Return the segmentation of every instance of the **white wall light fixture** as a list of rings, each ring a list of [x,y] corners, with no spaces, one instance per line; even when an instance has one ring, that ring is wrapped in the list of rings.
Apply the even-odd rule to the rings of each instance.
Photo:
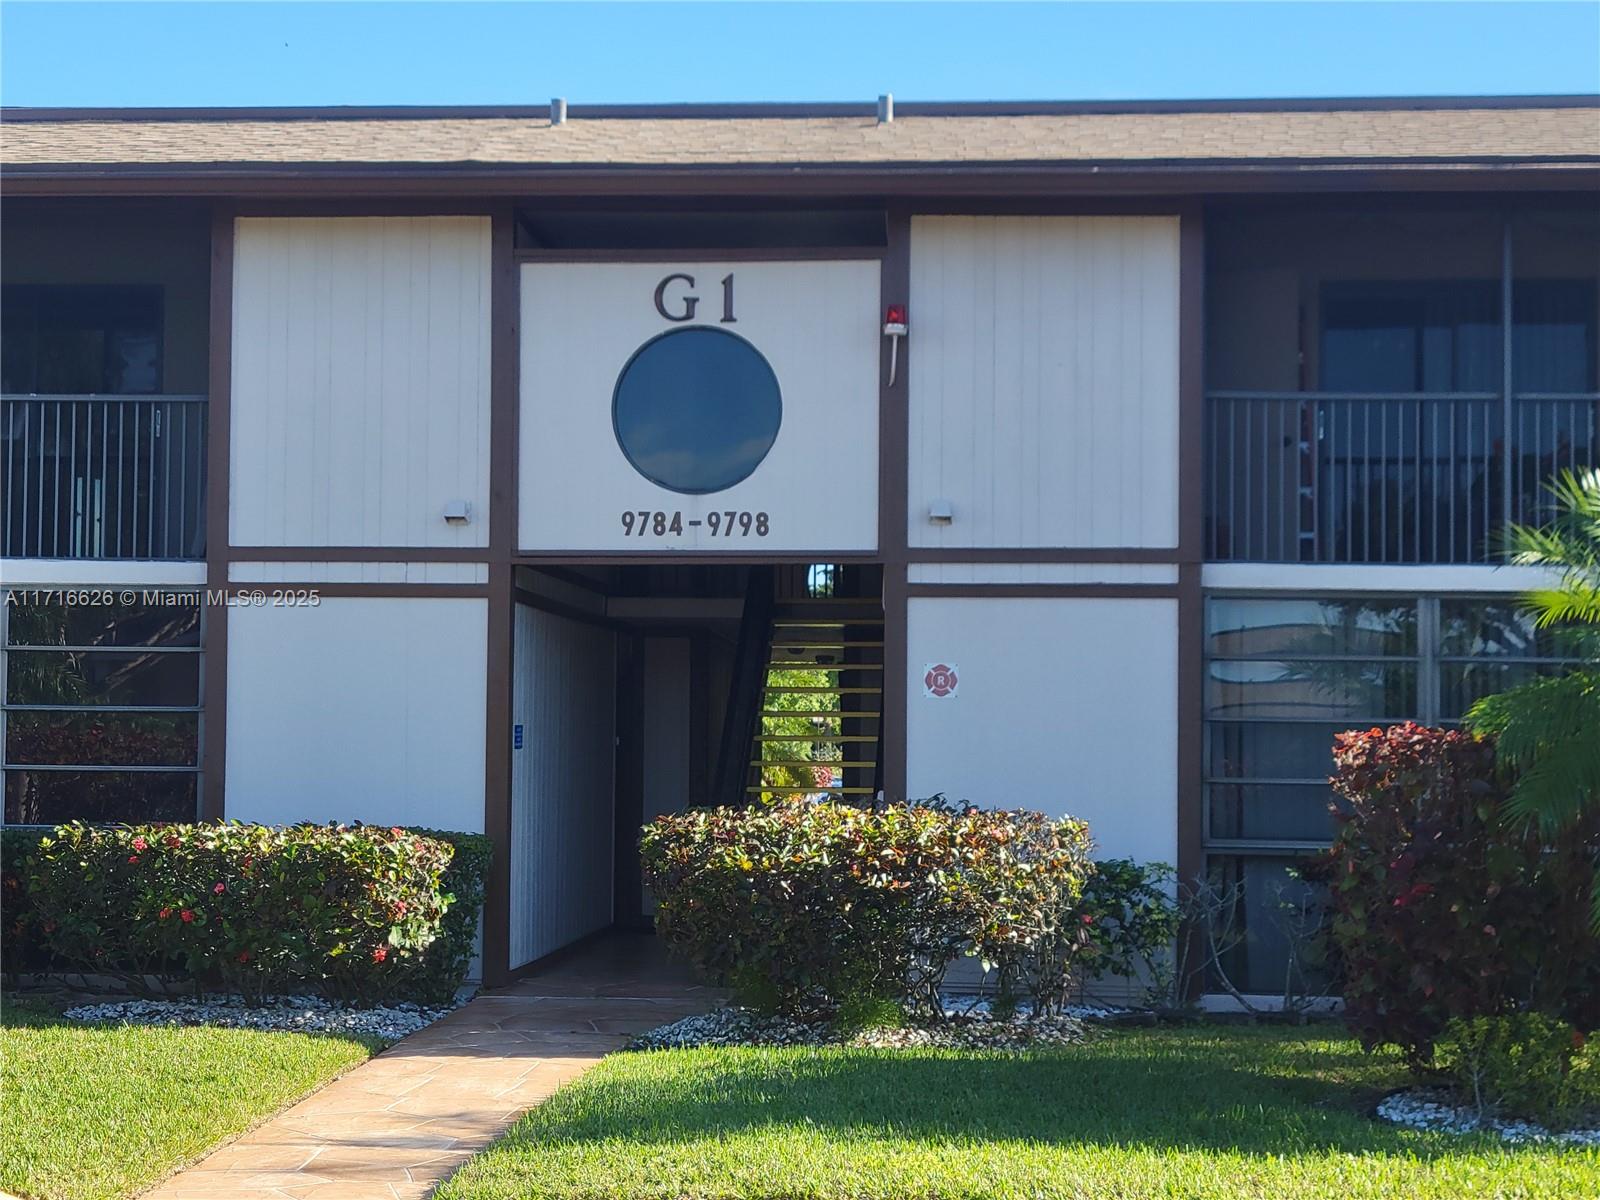
[[[928,518],[931,524],[946,526],[952,524],[954,519],[953,504],[947,499],[940,498],[931,502],[928,511]]]
[[[471,515],[470,503],[465,500],[452,500],[445,503],[442,514],[444,521],[448,524],[454,526],[461,526],[469,523]]]

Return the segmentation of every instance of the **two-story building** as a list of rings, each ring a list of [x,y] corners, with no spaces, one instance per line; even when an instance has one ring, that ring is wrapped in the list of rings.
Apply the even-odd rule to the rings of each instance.
[[[598,930],[643,920],[634,833],[651,814],[782,791],[1030,806],[1088,818],[1103,854],[1173,861],[1184,876],[1245,882],[1240,983],[1270,992],[1283,971],[1270,911],[1295,856],[1327,843],[1332,732],[1407,717],[1450,723],[1477,695],[1560,665],[1514,608],[1526,574],[1493,565],[1496,529],[1541,514],[1541,483],[1560,467],[1600,464],[1600,100],[1540,98],[1288,102],[337,110],[14,110],[4,113],[3,386],[0,433],[5,820],[356,820],[486,831],[498,848],[484,927],[484,976],[494,982]]]

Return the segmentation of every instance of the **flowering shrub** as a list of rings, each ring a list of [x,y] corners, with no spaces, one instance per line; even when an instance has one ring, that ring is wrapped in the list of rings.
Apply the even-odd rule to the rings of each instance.
[[[1097,861],[1075,910],[1087,941],[1078,964],[1080,973],[1091,980],[1110,976],[1143,982],[1148,1001],[1158,1005],[1171,1004],[1178,986],[1174,948],[1181,924],[1174,869],[1165,863],[1139,864],[1129,858]]]
[[[80,969],[122,977],[137,989],[152,978],[225,988],[248,995],[314,989],[342,999],[367,1001],[411,995],[414,971],[429,964],[428,953],[439,940],[454,896],[442,885],[455,851],[447,842],[403,829],[342,825],[280,827],[231,823],[108,827],[74,823],[39,841],[29,881],[32,924],[54,956]],[[465,961],[458,939],[448,955],[433,963],[433,974]],[[462,917],[475,926],[475,910]]]
[[[1347,802],[1332,851],[1306,875],[1330,886],[1331,934],[1343,963],[1346,1016],[1365,1045],[1396,1044],[1416,1067],[1427,1065],[1434,1041],[1450,1020],[1523,1011],[1545,1013],[1585,1030],[1600,1025],[1600,945],[1588,926],[1588,891],[1597,830],[1594,820],[1556,846],[1543,845],[1534,831],[1501,820],[1506,785],[1497,773],[1493,745],[1463,733],[1407,724],[1337,735],[1333,787]]]
[[[644,828],[640,843],[645,879],[658,903],[657,927],[668,945],[710,977],[731,983],[751,1002],[789,1012],[824,1009],[865,998],[896,998],[931,1007],[947,966],[962,953],[977,953],[1026,986],[1057,987],[1054,959],[1071,944],[1062,929],[1090,868],[1088,831],[1081,821],[1049,819],[1038,813],[958,809],[936,801],[869,809],[838,803],[793,799],[751,808],[715,808],[664,816]]]
[[[28,886],[33,859],[43,832],[35,829],[0,828],[0,969],[9,977],[20,972],[40,969],[49,961],[37,941]]]

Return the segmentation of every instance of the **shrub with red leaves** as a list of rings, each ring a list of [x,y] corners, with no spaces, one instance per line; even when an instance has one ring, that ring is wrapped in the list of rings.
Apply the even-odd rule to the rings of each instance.
[[[1462,732],[1407,724],[1336,735],[1334,789],[1349,802],[1332,849],[1307,875],[1329,885],[1333,914],[1329,929],[1343,963],[1347,1020],[1365,1045],[1398,1045],[1416,1067],[1428,1063],[1435,1039],[1451,1019],[1530,1010],[1559,1018],[1583,1030],[1600,1026],[1600,945],[1587,924],[1590,863],[1600,824],[1592,820],[1559,845],[1543,845],[1536,832],[1501,819],[1508,784],[1497,770],[1493,744]]]

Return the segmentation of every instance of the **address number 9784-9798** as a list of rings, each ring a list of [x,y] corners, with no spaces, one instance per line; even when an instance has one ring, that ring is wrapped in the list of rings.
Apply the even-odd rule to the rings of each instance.
[[[673,512],[645,510],[629,510],[621,513],[620,519],[626,536],[682,536],[687,529],[704,527],[712,538],[767,537],[770,530],[769,515],[765,512],[736,511],[732,510],[710,512],[703,518],[684,520],[681,511]]]

